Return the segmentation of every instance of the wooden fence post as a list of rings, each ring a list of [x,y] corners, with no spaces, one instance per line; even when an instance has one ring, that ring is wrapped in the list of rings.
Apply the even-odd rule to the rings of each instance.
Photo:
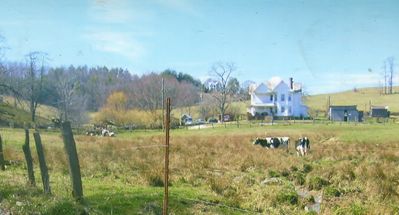
[[[40,135],[38,131],[35,131],[33,135],[34,137],[36,148],[38,155],[39,163],[40,167],[41,175],[43,186],[44,192],[47,194],[51,194],[51,190],[49,181],[49,177],[48,170],[46,162],[43,148]]]
[[[83,201],[83,191],[81,177],[80,169],[77,151],[76,148],[76,144],[74,140],[70,122],[63,122],[62,125],[62,133],[65,150],[66,151],[67,157],[69,164],[69,168],[72,184],[73,190],[72,194],[74,198],[78,201]]]
[[[2,142],[2,138],[0,134],[0,169],[4,171],[5,171],[5,163],[3,149]]]
[[[26,127],[25,132],[25,142],[23,146],[22,147],[27,165],[28,177],[30,185],[35,186],[35,179],[33,167],[33,161],[30,148],[29,134],[29,131]]]
[[[164,190],[163,209],[163,215],[167,215],[168,213],[168,204],[169,198],[168,200],[169,194],[168,196],[169,176],[169,142],[170,122],[170,98],[167,98],[166,105],[166,115],[164,123],[165,125],[165,151],[164,166]]]

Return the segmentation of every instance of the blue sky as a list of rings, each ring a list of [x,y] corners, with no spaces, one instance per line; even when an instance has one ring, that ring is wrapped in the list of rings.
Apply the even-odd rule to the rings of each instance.
[[[138,74],[161,71],[168,68],[187,73],[202,79],[206,78],[213,63],[220,61],[236,63],[237,70],[233,75],[241,81],[252,80],[259,82],[264,81],[274,76],[279,76],[286,80],[290,77],[303,84],[309,93],[333,92],[358,87],[381,85],[383,61],[388,57],[394,56],[399,66],[399,1],[378,0],[373,1],[361,0],[334,1],[312,0],[297,1],[217,0],[142,0],[138,1],[120,0],[67,1],[41,0],[32,1],[10,0],[0,0],[0,33],[6,40],[5,59],[11,61],[23,61],[24,55],[30,51],[43,51],[48,53],[51,59],[49,64],[53,66],[66,65],[101,65],[126,68],[133,73]],[[397,72],[396,84],[399,83],[399,72]]]

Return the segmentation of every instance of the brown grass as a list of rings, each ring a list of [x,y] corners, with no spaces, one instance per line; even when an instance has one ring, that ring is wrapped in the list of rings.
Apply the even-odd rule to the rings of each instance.
[[[286,193],[293,193],[297,187],[311,189],[321,193],[330,186],[341,192],[340,196],[324,196],[322,210],[324,214],[350,214],[361,210],[373,214],[380,211],[390,213],[396,210],[394,205],[399,202],[398,193],[399,171],[398,165],[399,150],[388,150],[397,146],[394,142],[386,143],[383,148],[375,144],[355,143],[347,144],[334,137],[334,134],[328,131],[307,131],[306,135],[313,141],[310,155],[304,158],[297,157],[292,144],[287,153],[285,149],[269,150],[251,144],[253,137],[265,135],[259,131],[252,133],[236,133],[208,135],[201,135],[193,133],[189,135],[172,135],[170,152],[171,186],[189,186],[207,190],[224,199],[228,205],[255,210],[268,214],[291,213],[300,213],[309,200],[301,199],[293,203],[286,199]],[[129,139],[77,136],[76,138],[83,177],[95,177],[113,180],[122,180],[126,185],[163,186],[163,147],[156,147],[163,144],[163,135],[139,136]],[[48,141],[45,145],[47,159],[50,170],[67,174],[68,171],[60,137],[56,134],[42,138]],[[6,148],[6,156],[14,160],[24,160],[19,149]],[[272,176],[280,178],[281,183],[262,185],[261,181]],[[305,132],[301,130],[291,130],[291,139],[295,139]],[[285,132],[271,130],[267,135],[284,136]]]

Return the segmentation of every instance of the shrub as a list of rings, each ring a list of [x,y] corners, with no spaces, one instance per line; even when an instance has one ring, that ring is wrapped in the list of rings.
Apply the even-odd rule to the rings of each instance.
[[[326,180],[320,177],[313,177],[309,179],[308,184],[308,188],[312,190],[319,190],[323,188],[325,186],[329,185],[329,182]]]
[[[276,201],[279,203],[288,203],[294,205],[298,203],[298,194],[293,190],[287,189],[283,189],[278,193],[276,197]]]

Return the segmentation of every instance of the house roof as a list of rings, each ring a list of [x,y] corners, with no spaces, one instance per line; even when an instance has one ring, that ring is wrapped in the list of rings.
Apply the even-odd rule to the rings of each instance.
[[[267,88],[267,92],[265,93],[273,92],[280,84],[284,84],[289,88],[291,87],[281,79],[283,78],[281,78],[277,76],[272,77],[272,78],[265,82],[257,84],[254,83],[249,86],[249,94],[250,94],[258,90],[261,86],[265,85]],[[302,84],[300,83],[294,82],[293,85],[293,89],[291,89],[295,92],[300,92],[302,88]]]
[[[273,77],[269,80],[267,81],[267,85],[270,90],[273,90],[282,82],[284,81],[279,77],[275,76]]]

